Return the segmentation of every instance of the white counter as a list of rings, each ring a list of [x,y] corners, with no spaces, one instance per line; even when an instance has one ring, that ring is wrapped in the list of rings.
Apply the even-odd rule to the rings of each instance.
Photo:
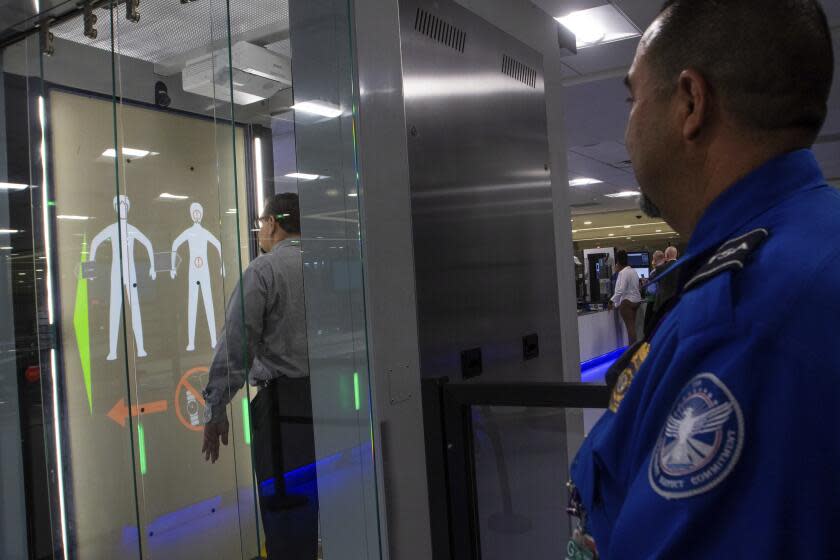
[[[627,336],[622,322],[617,311],[613,310],[578,315],[580,361],[584,362],[604,355],[628,344]]]

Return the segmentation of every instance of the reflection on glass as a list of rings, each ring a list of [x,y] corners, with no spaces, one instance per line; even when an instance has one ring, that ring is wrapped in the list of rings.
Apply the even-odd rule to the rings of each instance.
[[[556,555],[558,550],[564,550],[570,534],[571,526],[566,510],[568,499],[565,485],[569,478],[569,464],[582,440],[580,427],[581,419],[589,411],[578,409],[474,406],[472,410],[473,434],[481,557],[490,560],[516,558],[545,558]]]

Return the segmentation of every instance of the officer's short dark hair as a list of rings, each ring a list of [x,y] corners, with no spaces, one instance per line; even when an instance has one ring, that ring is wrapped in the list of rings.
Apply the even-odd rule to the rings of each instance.
[[[283,230],[290,234],[296,234],[301,232],[299,202],[299,196],[295,193],[281,193],[271,196],[266,205],[266,216],[273,216]]]
[[[816,138],[825,121],[834,68],[832,37],[825,13],[817,0],[667,0],[661,12],[661,31],[649,44],[648,60],[666,92],[673,92],[680,72],[690,67],[703,75],[717,95],[724,109],[743,126],[757,131],[802,130]]]
[[[628,256],[626,250],[617,250],[615,259],[618,265],[624,266],[628,266]]]

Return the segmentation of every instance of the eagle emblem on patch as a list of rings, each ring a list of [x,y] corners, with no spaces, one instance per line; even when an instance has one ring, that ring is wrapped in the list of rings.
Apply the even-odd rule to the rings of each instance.
[[[681,391],[658,438],[651,457],[649,471],[649,481],[655,492],[668,499],[686,498],[707,492],[725,480],[738,462],[744,444],[744,421],[740,405],[726,386],[718,377],[710,373],[703,373],[693,378]]]

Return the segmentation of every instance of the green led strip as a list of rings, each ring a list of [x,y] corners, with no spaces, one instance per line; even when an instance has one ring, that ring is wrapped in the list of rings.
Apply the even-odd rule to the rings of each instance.
[[[77,288],[75,305],[73,317],[73,324],[82,370],[90,412],[93,415],[92,403],[91,360],[89,322],[88,291],[87,282],[81,269],[77,281]],[[86,263],[88,255],[86,237],[83,240],[81,255],[81,263]]]
[[[142,475],[145,475],[147,472],[147,464],[145,444],[145,439],[144,428],[142,423],[138,423],[138,446],[139,450],[140,470]]]
[[[242,397],[242,407],[243,423],[244,437],[246,445],[251,445],[251,431],[250,420],[249,401],[247,396]]]
[[[354,398],[355,408],[358,412],[360,409],[360,399],[359,380],[359,376],[358,372],[354,372]]]

